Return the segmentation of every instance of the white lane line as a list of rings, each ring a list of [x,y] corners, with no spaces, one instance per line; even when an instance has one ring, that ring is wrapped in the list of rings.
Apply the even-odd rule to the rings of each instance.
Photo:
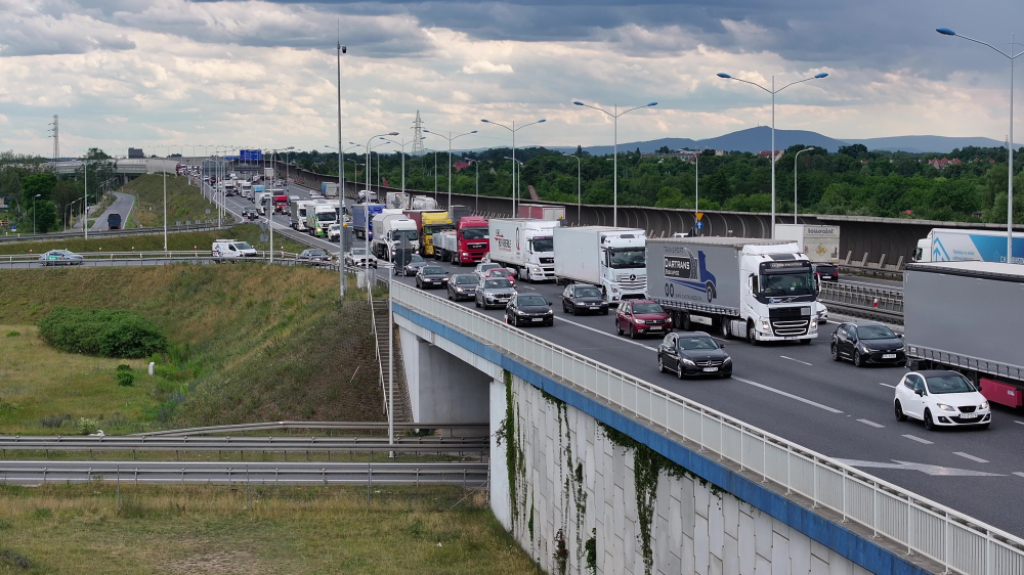
[[[796,359],[787,356],[781,355],[780,356],[781,358],[796,362],[805,365],[809,366],[813,366],[813,364]]]
[[[1018,420],[1014,420],[1015,423],[1022,425],[1024,425],[1024,421]]]
[[[1014,472],[1013,474],[1020,477],[1024,478],[1024,472]]]
[[[881,383],[880,381],[879,385],[887,387],[893,389],[897,388],[895,387],[897,386],[885,383]]]
[[[953,452],[954,454],[973,461],[980,463],[987,463],[990,461],[962,452]]]
[[[932,442],[918,437],[911,435],[907,434],[902,436],[906,438],[923,444],[930,445],[934,443]]]
[[[844,413],[842,411],[820,403],[770,387],[741,377],[736,377],[734,374],[733,379],[761,389],[775,393],[830,412],[832,413],[839,414]]]
[[[877,428],[884,428],[885,426],[881,424],[876,423],[872,421],[864,419],[858,419],[857,421],[872,427]]]
[[[570,320],[556,316],[555,319],[605,336],[610,337],[618,341],[631,344],[648,349],[657,352],[657,347],[652,347],[630,339],[621,337],[611,333],[601,330]]]

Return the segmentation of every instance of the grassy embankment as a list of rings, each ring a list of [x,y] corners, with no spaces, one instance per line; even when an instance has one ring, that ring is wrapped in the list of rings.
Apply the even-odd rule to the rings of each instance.
[[[322,270],[258,265],[234,266],[176,265],[134,268],[17,269],[0,272],[0,386],[0,433],[41,434],[69,434],[80,417],[93,418],[108,435],[162,428],[277,420],[380,420],[383,416],[373,335],[365,329],[370,323],[368,303],[349,300],[342,309],[337,300],[337,275]],[[118,387],[113,370],[120,361],[56,352],[37,338],[35,324],[53,308],[61,305],[86,309],[132,309],[155,322],[171,340],[171,351],[158,357],[127,362],[135,368],[136,380],[133,387]],[[153,378],[144,369],[150,359],[157,363]],[[348,295],[356,301],[361,295],[353,289]]]
[[[115,486],[109,484],[53,485],[31,489],[0,485],[0,573],[98,575],[110,573],[231,574],[254,573],[355,574],[538,575],[542,573],[479,501],[465,502],[450,510],[466,493],[460,489],[383,487],[375,491],[368,506],[365,489],[337,487],[253,487],[251,510],[246,488],[217,486],[121,486],[121,505],[118,511]]]
[[[132,251],[159,251],[163,249],[163,234],[158,234],[135,236],[122,236],[98,234],[91,234],[88,240],[80,237],[32,242],[8,242],[0,243],[0,254],[14,254],[43,253],[52,249],[68,249],[77,253]],[[269,242],[260,242],[261,230],[257,224],[242,224],[223,230],[168,234],[168,249],[172,251],[189,251],[195,249],[201,255],[208,256],[214,240],[220,238],[230,238],[249,242],[255,249],[264,250],[269,249]],[[279,234],[274,237],[274,252],[279,254],[282,248],[288,253],[298,253],[309,247]]]
[[[215,205],[202,195],[198,187],[189,185],[187,177],[168,175],[166,179],[167,191],[167,217],[169,225],[174,225],[178,222],[216,220],[217,209]],[[152,227],[163,226],[164,176],[160,174],[148,174],[132,180],[119,191],[136,196],[136,205],[132,212],[133,223],[139,227]],[[233,223],[233,218],[228,214],[225,218],[225,223]]]

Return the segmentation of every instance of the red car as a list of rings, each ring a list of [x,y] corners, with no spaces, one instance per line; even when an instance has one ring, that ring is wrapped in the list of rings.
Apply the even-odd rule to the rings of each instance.
[[[660,335],[671,331],[671,320],[669,314],[656,302],[649,300],[625,300],[620,303],[616,312],[615,321],[617,333],[622,336],[625,331],[629,333],[630,337],[635,339],[638,335],[656,334]]]
[[[502,268],[490,269],[485,277],[499,277],[507,279],[511,283],[514,288],[516,284],[516,277],[514,273],[507,268]]]

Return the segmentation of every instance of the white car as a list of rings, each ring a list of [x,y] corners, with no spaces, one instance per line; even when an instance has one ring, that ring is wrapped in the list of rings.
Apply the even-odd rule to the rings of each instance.
[[[333,242],[340,241],[341,235],[341,225],[336,223],[334,224],[329,224],[327,236],[328,241]]]
[[[828,310],[826,306],[819,301],[815,301],[815,308],[817,319],[817,324],[820,325],[828,323]]]
[[[211,254],[214,259],[222,262],[227,260],[254,257],[258,257],[258,253],[251,245],[246,242],[232,239],[218,239],[213,242],[211,249]]]
[[[923,370],[908,372],[896,387],[894,403],[895,418],[900,422],[910,418],[922,420],[926,429],[933,430],[939,427],[979,426],[987,429],[991,421],[990,404],[971,381],[958,372],[942,370]]]
[[[373,267],[377,267],[377,260],[372,254],[368,254],[365,248],[359,247],[353,247],[350,251],[345,254],[344,261],[346,266],[357,267],[363,267],[368,264]]]

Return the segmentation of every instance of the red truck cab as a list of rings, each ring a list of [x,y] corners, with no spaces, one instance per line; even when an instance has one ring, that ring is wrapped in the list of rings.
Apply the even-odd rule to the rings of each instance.
[[[479,216],[465,216],[460,219],[457,227],[458,239],[458,253],[455,261],[461,264],[479,263],[489,250],[489,225],[486,218]]]
[[[275,195],[273,198],[274,211],[277,213],[283,213],[284,209],[289,206],[289,199],[287,195]]]

